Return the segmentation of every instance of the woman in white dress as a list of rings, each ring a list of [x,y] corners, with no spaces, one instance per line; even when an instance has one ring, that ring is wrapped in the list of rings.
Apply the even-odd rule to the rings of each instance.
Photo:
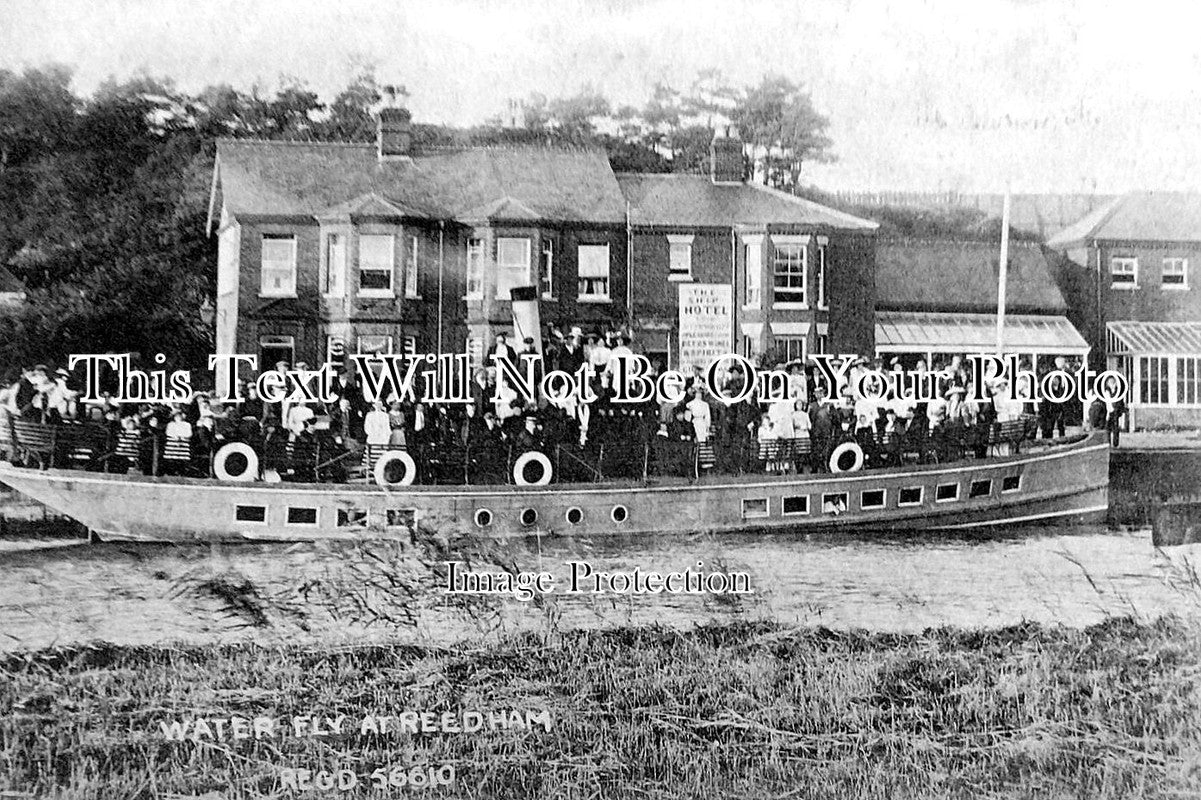
[[[385,409],[382,401],[378,400],[374,403],[372,410],[365,415],[364,422],[364,429],[367,445],[373,447],[382,447],[388,444],[391,434],[391,425],[389,415]]]
[[[693,425],[696,441],[700,443],[708,441],[711,430],[711,409],[703,397],[701,387],[693,386],[693,398],[687,403],[686,408]]]

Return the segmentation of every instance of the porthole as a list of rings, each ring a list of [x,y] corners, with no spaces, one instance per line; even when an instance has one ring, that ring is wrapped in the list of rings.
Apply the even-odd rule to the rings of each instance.
[[[623,505],[617,505],[612,509],[611,516],[612,521],[619,524],[624,523],[628,517],[628,509]]]
[[[484,507],[476,511],[474,519],[476,526],[480,528],[488,527],[492,522],[492,512]]]
[[[577,525],[581,523],[583,519],[583,511],[578,507],[570,507],[565,514],[565,518],[568,523],[572,525]]]
[[[522,511],[520,518],[522,525],[529,527],[534,525],[538,519],[538,514],[536,510],[532,508],[527,508]]]

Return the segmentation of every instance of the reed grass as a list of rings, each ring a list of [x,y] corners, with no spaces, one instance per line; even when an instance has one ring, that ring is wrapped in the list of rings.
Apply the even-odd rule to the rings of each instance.
[[[648,628],[517,636],[483,647],[268,647],[250,644],[197,647],[79,647],[8,655],[0,663],[0,796],[64,798],[281,797],[280,768],[344,766],[364,772],[386,764],[455,764],[456,785],[414,794],[458,798],[1047,798],[1176,798],[1201,796],[1201,633],[1192,622],[1169,617],[1151,623],[1118,618],[1083,630],[1031,624],[990,631],[933,630],[919,635],[874,634],[751,623],[703,627],[687,632]],[[329,741],[299,738],[203,744],[167,742],[157,729],[160,720],[198,716],[396,713],[400,709],[435,711],[549,709],[553,728],[350,738]],[[352,797],[397,796],[411,789],[375,795],[361,787],[353,792],[300,795]]]

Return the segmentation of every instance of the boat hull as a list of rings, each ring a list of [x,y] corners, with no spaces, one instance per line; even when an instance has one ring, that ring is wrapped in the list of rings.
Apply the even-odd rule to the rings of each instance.
[[[211,480],[115,475],[67,470],[34,470],[0,463],[0,481],[82,523],[101,538],[148,541],[281,541],[409,537],[417,526],[433,531],[472,531],[490,536],[579,535],[860,529],[905,530],[957,529],[1045,522],[1101,522],[1107,514],[1109,448],[1104,436],[1092,436],[1072,444],[1034,448],[1020,455],[880,471],[838,474],[707,478],[696,481],[550,485],[545,487],[489,486],[441,486],[389,488],[361,485],[238,483]]]

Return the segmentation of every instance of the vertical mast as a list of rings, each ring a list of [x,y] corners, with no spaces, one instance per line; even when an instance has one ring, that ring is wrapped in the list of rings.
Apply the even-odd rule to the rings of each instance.
[[[1007,188],[1004,198],[1002,216],[1002,233],[1000,253],[996,339],[996,347],[999,353],[1003,351],[1004,331],[1006,303],[1009,240],[1010,196]]]

